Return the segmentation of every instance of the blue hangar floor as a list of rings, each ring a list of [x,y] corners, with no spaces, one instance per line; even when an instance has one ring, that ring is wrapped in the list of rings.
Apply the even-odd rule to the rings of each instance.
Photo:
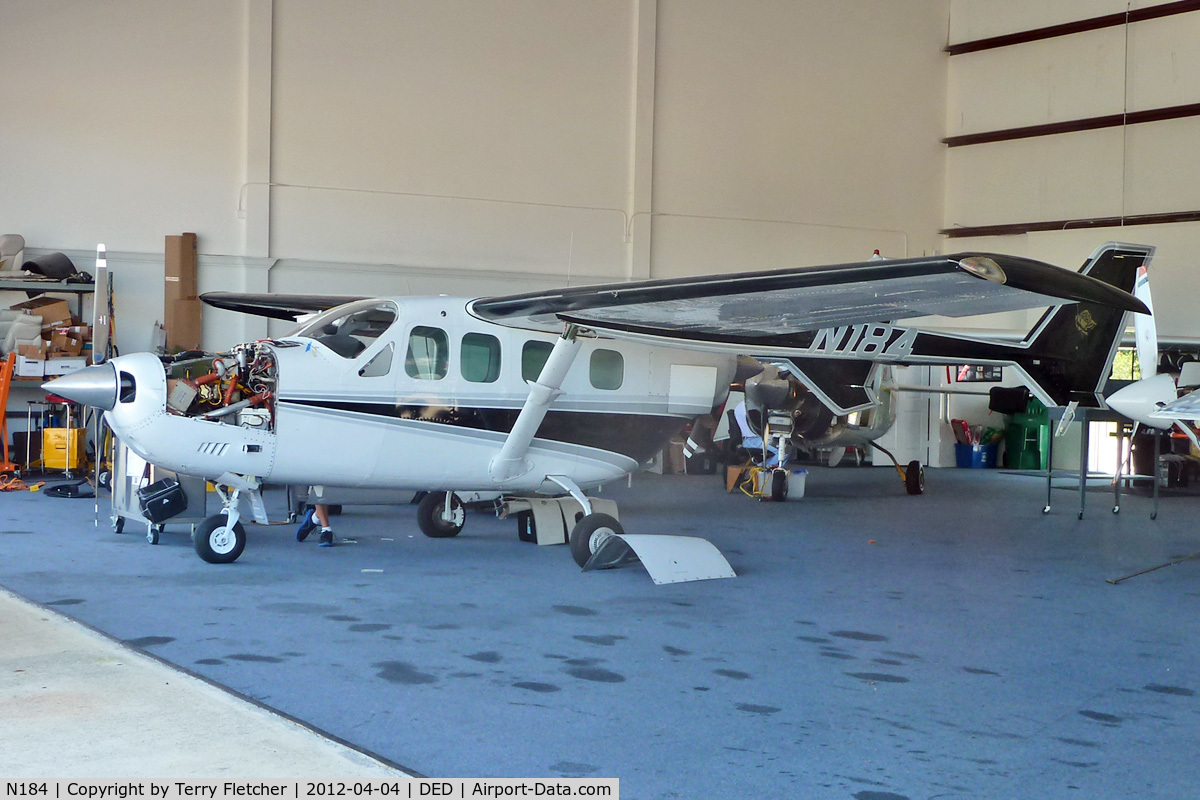
[[[1090,493],[1087,518],[1078,522],[1076,494],[1056,489],[1052,513],[1043,516],[1044,482],[1035,476],[976,470],[929,470],[925,496],[907,497],[893,469],[810,469],[804,499],[771,505],[724,493],[713,476],[644,476],[609,489],[630,532],[700,534],[718,545],[740,575],[735,579],[656,587],[639,566],[581,575],[565,548],[518,543],[514,523],[475,512],[457,539],[431,541],[417,531],[412,508],[348,508],[334,525],[348,541],[329,549],[295,542],[291,527],[250,528],[249,546],[235,565],[211,566],[196,558],[184,529],[168,530],[159,546],[93,523],[93,502],[14,492],[0,500],[0,585],[422,775],[444,777],[618,777],[623,799],[719,797],[905,798],[1110,797],[1173,798],[1200,796],[1195,757],[1200,748],[1200,558],[1112,585],[1104,580],[1200,550],[1194,498],[1169,498],[1151,523],[1149,499],[1127,496],[1117,516],[1106,494]]]

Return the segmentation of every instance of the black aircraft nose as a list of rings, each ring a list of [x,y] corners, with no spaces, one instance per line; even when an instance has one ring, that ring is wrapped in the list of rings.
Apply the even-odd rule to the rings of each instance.
[[[118,381],[115,368],[110,362],[80,370],[52,380],[42,385],[46,391],[75,402],[105,410],[112,410],[117,403],[118,393]]]

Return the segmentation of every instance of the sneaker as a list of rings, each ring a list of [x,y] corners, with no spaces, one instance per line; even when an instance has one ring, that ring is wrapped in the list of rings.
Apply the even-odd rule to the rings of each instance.
[[[331,547],[334,543],[334,538],[332,530],[328,529],[323,529],[320,535],[318,546],[321,547]]]
[[[309,508],[305,513],[301,523],[296,532],[296,540],[302,543],[317,526],[315,518],[315,510]]]

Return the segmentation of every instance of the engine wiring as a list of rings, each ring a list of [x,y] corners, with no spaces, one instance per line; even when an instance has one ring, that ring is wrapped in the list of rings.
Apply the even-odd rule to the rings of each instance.
[[[262,428],[264,420],[261,411],[266,411],[266,428],[273,431],[275,422],[274,400],[277,375],[277,366],[268,339],[237,346],[226,352],[174,364],[168,368],[168,412],[247,427]],[[193,369],[206,367],[207,372],[193,376]]]

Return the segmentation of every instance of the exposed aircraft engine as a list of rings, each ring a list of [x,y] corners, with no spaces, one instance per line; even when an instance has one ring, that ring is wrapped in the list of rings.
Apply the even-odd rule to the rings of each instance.
[[[773,365],[767,365],[759,374],[747,379],[745,383],[745,397],[750,425],[761,435],[763,420],[768,418],[768,414],[786,414],[792,418],[792,442],[798,446],[804,446],[806,440],[823,436],[828,433],[835,419],[833,413],[797,379]]]
[[[264,342],[254,342],[234,347],[231,351],[174,362],[167,365],[167,410],[173,414],[220,421],[230,424],[267,431],[274,430],[274,405],[277,375],[276,361],[273,352]]]

